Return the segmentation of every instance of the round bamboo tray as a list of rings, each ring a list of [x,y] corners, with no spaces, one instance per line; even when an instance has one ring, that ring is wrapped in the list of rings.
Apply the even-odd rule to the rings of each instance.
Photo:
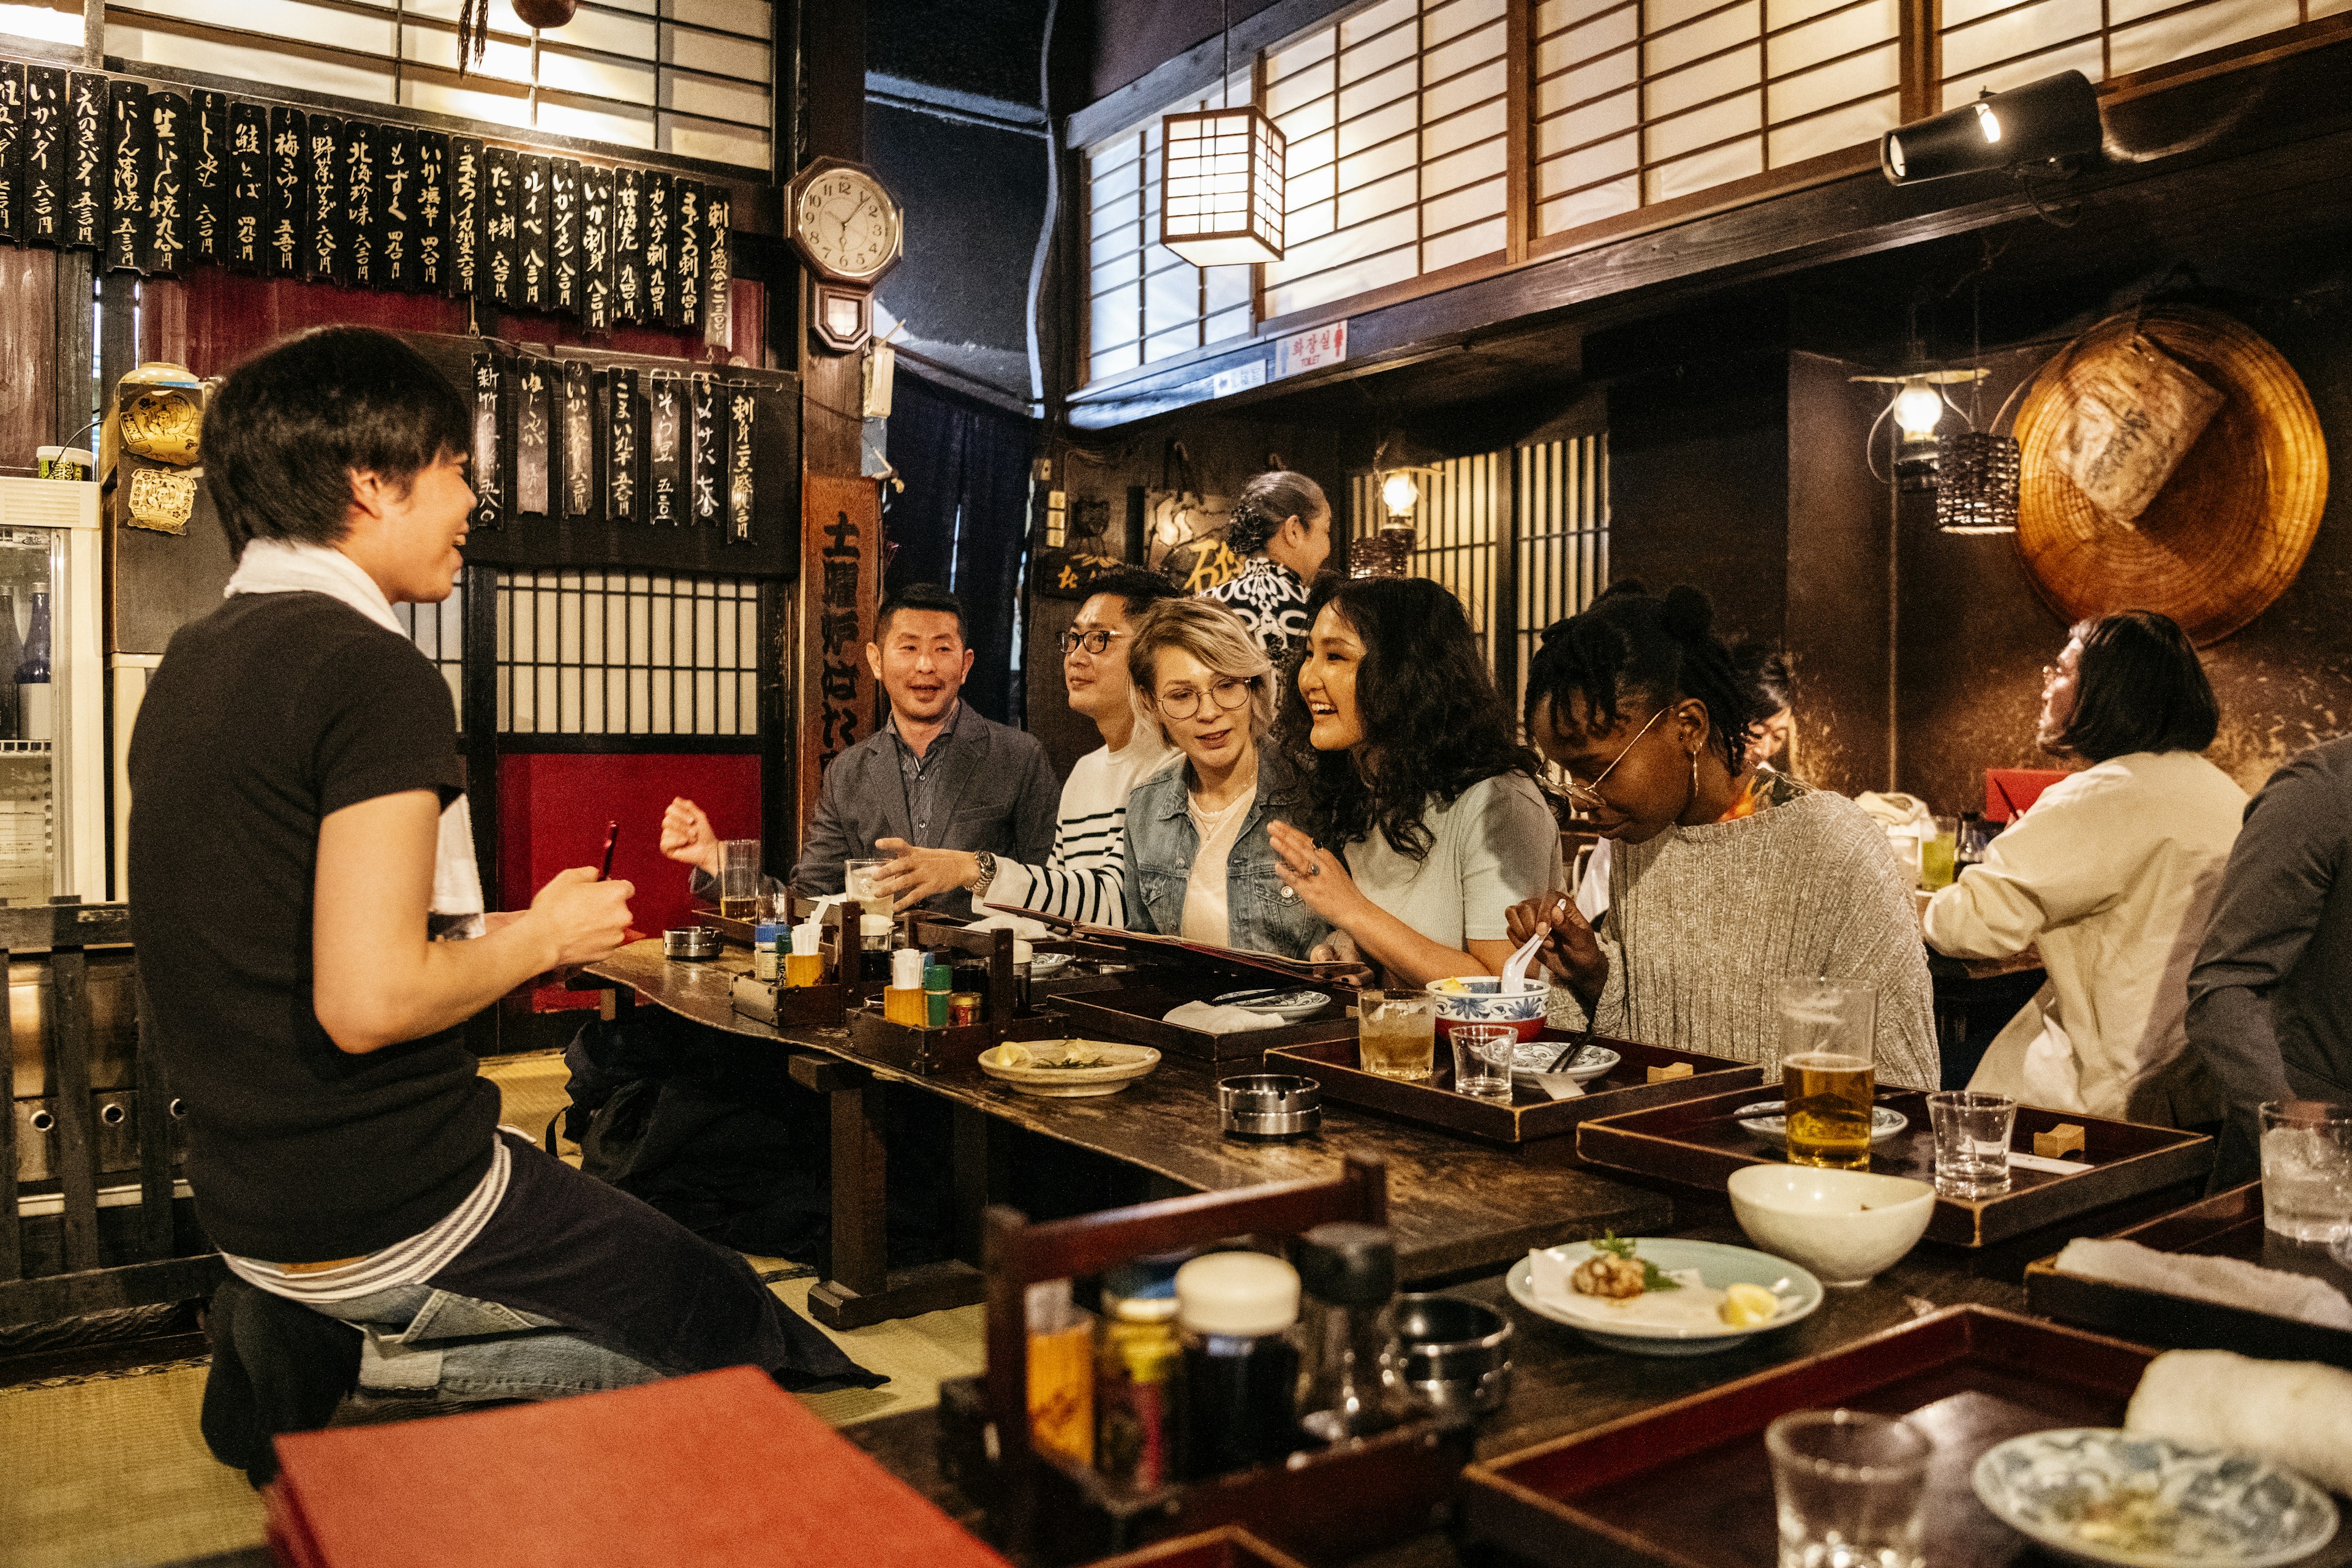
[[[2209,645],[2240,629],[2274,601],[2300,571],[2326,505],[2328,475],[2323,432],[2305,386],[2280,353],[2242,323],[2210,310],[2176,304],[2112,318],[2095,327],[2044,367],[2021,405],[2014,426],[2022,453],[2017,544],[2042,595],[2070,622],[2134,607],[2157,611],[2174,618],[2196,645]],[[2053,460],[2071,407],[2075,375],[2100,355],[2124,347],[2136,331],[2145,334],[2224,395],[2224,402],[2136,526],[2116,521],[2091,502]]]

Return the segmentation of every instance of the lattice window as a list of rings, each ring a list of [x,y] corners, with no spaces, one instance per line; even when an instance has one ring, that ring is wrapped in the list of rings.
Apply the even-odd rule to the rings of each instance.
[[[585,0],[566,26],[537,36],[519,21],[509,0],[490,5],[491,37],[483,60],[461,79],[456,68],[457,0],[113,0],[107,5],[106,52],[133,66],[144,62],[381,103],[395,103],[496,124],[536,128],[604,142],[765,169],[770,165],[772,0]],[[78,44],[82,25],[54,5],[0,5],[0,26]]]
[[[1264,315],[1276,318],[1502,251],[1507,247],[1507,62],[1505,0],[1382,0],[1265,56],[1265,108],[1288,140],[1286,257],[1265,267]]]
[[[2332,15],[2352,11],[2352,0],[2189,0],[2186,5],[2146,0],[1942,0],[1938,40],[1941,102],[1946,108],[1971,100],[1984,88],[1999,90],[2076,68],[2095,82],[2158,66]]]
[[[1899,0],[1544,0],[1536,12],[1534,109],[1538,235],[1555,233],[1870,141],[1899,122]]]
[[[1219,106],[1224,100],[1213,93],[1171,105],[1134,127],[1087,148],[1089,303],[1087,363],[1089,379],[1107,376],[1226,339],[1247,335],[1255,325],[1251,311],[1252,269],[1247,266],[1199,268],[1160,246],[1160,114]],[[1244,71],[1233,79],[1231,102],[1250,102],[1249,77]]]
[[[1608,543],[1607,438],[1605,433],[1522,447],[1516,453],[1514,576],[1516,662],[1509,690],[1524,693],[1528,668],[1544,630],[1556,621],[1582,611],[1604,590],[1609,579]]]
[[[754,736],[758,731],[759,639],[756,583],[747,579],[673,577],[658,574],[564,571],[501,573],[499,578],[496,644],[499,729],[502,733]]]
[[[417,647],[433,662],[449,687],[453,702],[458,707],[460,728],[463,722],[462,672],[463,590],[462,580],[448,598],[436,605],[397,604],[393,606],[394,613]]]

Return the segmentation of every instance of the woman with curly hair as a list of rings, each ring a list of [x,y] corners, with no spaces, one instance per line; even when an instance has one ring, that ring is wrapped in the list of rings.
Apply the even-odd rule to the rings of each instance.
[[[1882,1083],[1933,1089],[1940,1080],[1929,978],[1908,888],[1877,825],[1849,800],[1755,768],[1747,758],[1750,738],[1770,711],[1766,697],[1714,631],[1706,595],[1678,586],[1661,597],[1620,589],[1548,630],[1528,673],[1526,722],[1539,749],[1569,775],[1568,795],[1613,844],[1608,910],[1595,928],[1564,892],[1550,891],[1509,911],[1509,940],[1523,941],[1549,926],[1542,961],[1554,976],[1553,1021],[1658,1046],[1706,1052],[1779,1068],[1777,987],[1783,979],[1817,976],[1873,982],[1877,989],[1877,1073]]]
[[[1321,488],[1310,478],[1296,471],[1277,469],[1255,475],[1243,489],[1225,535],[1226,544],[1244,561],[1240,574],[1201,594],[1236,613],[1279,671],[1303,647],[1311,617],[1306,609],[1311,584],[1328,559],[1331,546],[1332,513]]]
[[[1538,760],[1513,738],[1509,711],[1495,689],[1460,603],[1439,584],[1418,579],[1327,580],[1313,596],[1307,650],[1295,681],[1286,684],[1276,743],[1305,784],[1305,811],[1268,830],[1285,884],[1342,935],[1357,955],[1381,965],[1391,984],[1415,986],[1441,977],[1497,973],[1509,952],[1505,913],[1514,903],[1560,882],[1561,862],[1557,821],[1537,784]]]

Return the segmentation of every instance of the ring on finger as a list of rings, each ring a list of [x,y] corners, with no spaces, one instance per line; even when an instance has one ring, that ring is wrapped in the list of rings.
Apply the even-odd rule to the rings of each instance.
[[[1307,873],[1310,877],[1316,877],[1320,875],[1321,869],[1320,863],[1317,862],[1309,866]]]

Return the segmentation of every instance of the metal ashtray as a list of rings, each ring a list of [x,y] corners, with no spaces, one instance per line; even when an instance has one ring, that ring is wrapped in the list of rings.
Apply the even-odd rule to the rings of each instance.
[[[1391,1371],[1418,1402],[1442,1421],[1465,1424],[1499,1409],[1509,1393],[1512,1365],[1509,1352],[1514,1326],[1503,1314],[1481,1303],[1443,1294],[1412,1293],[1397,1296],[1389,1311],[1391,1339],[1388,1352]]]
[[[1232,1077],[1220,1080],[1217,1086],[1222,1128],[1225,1135],[1243,1138],[1284,1139],[1310,1135],[1319,1131],[1322,1088],[1316,1079],[1296,1075],[1258,1074]]]
[[[722,950],[721,933],[717,928],[695,926],[665,930],[663,936],[665,957],[673,960],[705,961],[719,958]]]

